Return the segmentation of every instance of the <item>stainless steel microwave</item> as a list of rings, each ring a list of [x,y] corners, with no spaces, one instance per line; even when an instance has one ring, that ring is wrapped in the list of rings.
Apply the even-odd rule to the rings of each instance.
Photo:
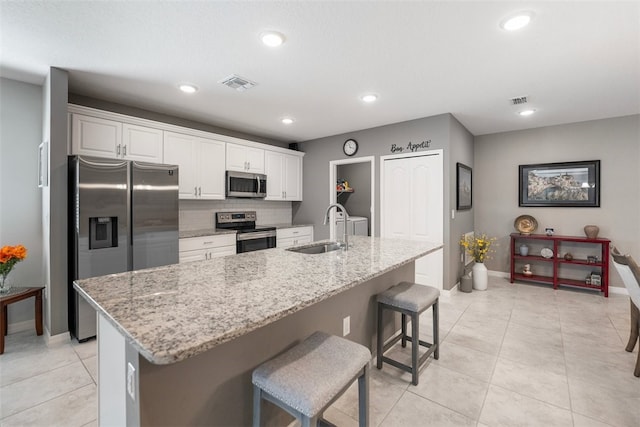
[[[226,197],[266,198],[267,186],[267,176],[263,174],[259,174],[233,171],[226,171]]]

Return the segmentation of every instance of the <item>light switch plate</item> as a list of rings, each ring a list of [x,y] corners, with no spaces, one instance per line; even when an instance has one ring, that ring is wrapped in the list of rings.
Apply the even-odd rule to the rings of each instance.
[[[132,400],[135,402],[136,398],[135,397],[135,368],[129,361],[127,364],[127,382],[126,380],[127,387],[127,391]]]
[[[350,332],[350,316],[348,316],[343,319],[343,336],[347,336]]]

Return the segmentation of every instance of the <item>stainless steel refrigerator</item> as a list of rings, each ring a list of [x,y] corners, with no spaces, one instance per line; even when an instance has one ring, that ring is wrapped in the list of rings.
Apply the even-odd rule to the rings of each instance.
[[[69,162],[69,328],[72,335],[82,342],[96,335],[96,312],[73,288],[73,280],[178,263],[178,166],[79,156],[70,156]]]

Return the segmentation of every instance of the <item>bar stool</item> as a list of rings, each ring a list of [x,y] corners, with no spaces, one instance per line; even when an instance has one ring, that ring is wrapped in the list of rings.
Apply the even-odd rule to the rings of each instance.
[[[377,368],[382,369],[383,361],[412,374],[412,385],[418,385],[418,370],[432,353],[435,359],[439,359],[438,303],[440,291],[434,287],[407,282],[402,282],[388,290],[377,295],[378,308],[377,333]],[[385,309],[401,312],[402,322],[401,331],[384,343],[382,317]],[[402,347],[406,347],[406,341],[410,341],[412,345],[412,364],[409,366],[387,357],[383,354],[399,340],[402,340]],[[433,305],[433,343],[429,343],[419,339],[419,315]],[[411,316],[412,336],[407,336],[407,316]],[[420,345],[428,348],[427,352],[418,358]]]
[[[252,380],[254,386],[253,407],[253,427],[259,427],[261,412],[261,400],[265,399],[285,410],[298,419],[303,427],[320,425],[322,413],[357,379],[359,392],[359,426],[369,426],[369,363],[371,359],[371,353],[366,347],[348,340],[321,332],[316,332],[302,342],[291,349],[259,366],[253,371]]]

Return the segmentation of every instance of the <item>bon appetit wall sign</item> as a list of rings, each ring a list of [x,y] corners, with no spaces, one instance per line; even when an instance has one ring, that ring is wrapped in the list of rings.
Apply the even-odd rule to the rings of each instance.
[[[396,153],[411,152],[415,152],[419,150],[429,148],[431,144],[431,140],[426,140],[419,143],[414,143],[410,141],[406,146],[401,146],[396,144],[392,144],[390,148],[390,152],[395,154]]]

